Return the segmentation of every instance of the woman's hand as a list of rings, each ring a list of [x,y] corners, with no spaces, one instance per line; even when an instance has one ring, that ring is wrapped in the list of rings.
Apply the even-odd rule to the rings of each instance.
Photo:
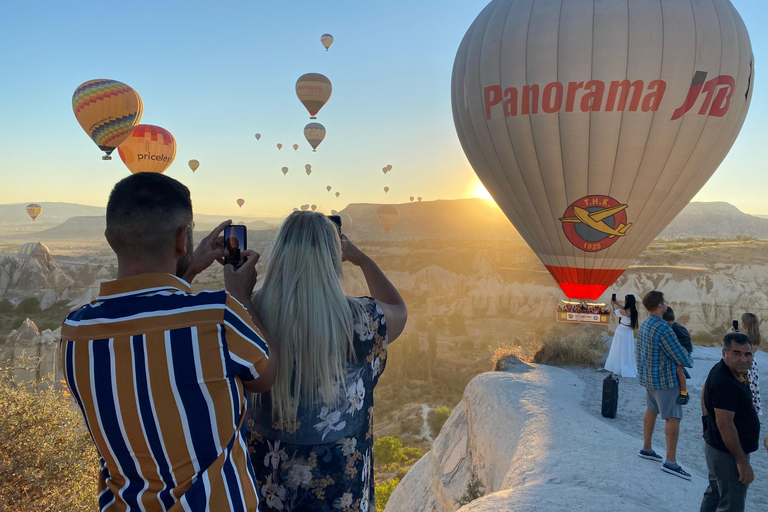
[[[232,296],[243,304],[250,303],[252,292],[257,280],[257,274],[255,267],[260,257],[259,253],[249,250],[241,251],[241,257],[245,258],[245,262],[237,269],[231,264],[224,265],[224,274],[225,288]]]
[[[368,258],[365,254],[350,241],[346,235],[343,234],[339,237],[341,238],[342,256],[342,261],[348,261],[357,266],[361,266],[364,261]]]

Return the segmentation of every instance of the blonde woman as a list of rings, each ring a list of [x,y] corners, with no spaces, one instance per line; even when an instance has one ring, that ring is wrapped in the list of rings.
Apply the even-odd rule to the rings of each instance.
[[[757,353],[761,340],[758,317],[752,313],[744,313],[739,324],[739,332],[746,334],[749,338],[753,346],[753,353]],[[760,394],[757,362],[753,359],[752,367],[748,372],[747,376],[749,380],[750,387],[753,397],[753,403],[758,413],[762,415],[761,399]]]
[[[253,295],[253,304],[279,351],[276,382],[268,394],[252,395],[249,405],[249,450],[262,501],[262,511],[375,510],[372,450],[373,440],[372,424],[373,390],[386,365],[387,345],[399,336],[405,325],[408,311],[400,295],[376,264],[344,236],[340,236],[335,225],[321,213],[297,210],[286,219],[275,242],[263,286]],[[362,269],[372,297],[351,298],[344,295],[341,285],[342,261],[348,261]]]

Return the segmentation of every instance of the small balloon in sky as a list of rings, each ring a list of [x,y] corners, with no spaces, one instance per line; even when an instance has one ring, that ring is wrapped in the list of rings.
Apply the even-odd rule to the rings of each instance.
[[[330,98],[332,93],[332,86],[330,80],[322,74],[314,73],[307,73],[299,78],[296,83],[295,88],[297,96],[301,102],[310,113],[311,119],[315,119],[317,114]]]
[[[241,207],[244,205],[244,199],[240,198],[241,199],[237,199],[237,201],[236,201],[240,208]]]
[[[282,167],[282,169],[281,169],[283,174],[286,175],[288,173],[289,169],[288,167]]]
[[[326,187],[326,189],[329,193],[330,192],[332,188],[330,185]]]
[[[277,149],[280,150],[282,150],[280,149],[284,146],[280,143],[277,144]]]
[[[308,176],[311,174],[312,170],[312,169],[310,164],[306,164],[305,167],[305,171]]]
[[[293,147],[293,148],[295,151],[298,150],[299,146],[298,144],[294,144]]]
[[[415,196],[410,196],[410,202],[413,202],[415,198],[413,197]]]
[[[389,193],[387,192],[391,189],[387,186],[385,186],[383,190],[386,192],[384,193]]]
[[[193,173],[199,168],[200,164],[198,160],[194,159],[191,159],[188,164]]]
[[[309,204],[303,204],[305,205],[301,205],[301,210],[304,211],[308,210],[310,206]]]
[[[314,152],[315,150],[324,139],[326,135],[326,129],[322,124],[318,123],[310,123],[305,126],[304,131],[304,135],[306,139],[312,147]]]
[[[332,35],[326,33],[321,36],[321,42],[327,51],[333,43],[334,39]]]
[[[140,124],[134,128],[132,133],[118,148],[119,156],[132,173],[146,172],[163,173],[174,161],[176,153],[176,141],[170,132],[159,126]]]
[[[337,191],[335,194],[335,195],[337,199],[340,195],[340,192]]]
[[[388,171],[391,171],[392,169],[392,165],[389,165],[389,163],[386,167]]]
[[[143,103],[138,93],[129,86],[121,82],[105,79],[89,80],[77,87],[72,98],[72,108],[78,122],[86,133],[101,150],[105,152],[102,160],[111,160],[111,153],[124,141],[131,135],[134,129],[140,122],[143,111]]]
[[[256,132],[255,137],[257,141],[260,140],[261,136],[261,134]]]
[[[422,197],[417,197],[417,201],[420,202],[422,201]]]
[[[399,210],[393,205],[383,205],[377,210],[377,214],[378,220],[380,224],[387,233],[391,228],[397,221],[399,217]]]
[[[384,168],[383,166],[382,171],[385,175],[388,173],[388,169],[385,167]]]
[[[317,205],[313,204],[312,203],[311,207],[310,207],[313,212],[316,211],[317,207]]]
[[[40,204],[33,203],[26,206],[26,210],[27,214],[31,217],[33,221],[40,215],[43,209]]]

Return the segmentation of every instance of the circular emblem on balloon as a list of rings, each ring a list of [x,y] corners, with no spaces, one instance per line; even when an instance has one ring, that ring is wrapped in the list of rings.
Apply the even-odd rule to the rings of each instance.
[[[560,219],[566,237],[575,247],[586,252],[597,252],[608,248],[621,238],[625,236],[632,224],[627,222],[627,205],[607,196],[587,196],[571,204]]]
[[[118,148],[119,156],[132,173],[147,172],[163,173],[171,164],[175,158],[176,152],[176,143],[174,137],[165,129],[157,126],[141,124],[135,127],[133,132]]]

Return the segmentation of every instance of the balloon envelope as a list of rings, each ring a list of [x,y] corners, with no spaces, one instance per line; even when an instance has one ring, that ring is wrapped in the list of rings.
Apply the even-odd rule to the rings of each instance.
[[[198,169],[200,164],[198,160],[194,159],[191,159],[188,164],[191,170],[194,172]]]
[[[294,144],[293,147],[293,148],[295,151],[298,150],[299,146],[298,144]]]
[[[237,199],[237,201],[236,201],[239,207],[241,207],[243,206],[245,201],[241,198],[242,199]]]
[[[392,165],[387,165],[386,167],[388,171],[391,171],[392,169]]]
[[[78,122],[88,135],[100,149],[106,153],[104,159],[108,159],[115,148],[128,138],[141,120],[143,109],[143,102],[136,91],[124,83],[112,80],[100,79],[88,81],[82,84],[75,90],[72,100],[73,111]]]
[[[322,124],[318,123],[310,123],[305,126],[304,131],[304,135],[306,139],[312,147],[314,151],[324,139],[326,135],[326,129]]]
[[[321,36],[321,42],[327,51],[333,43],[334,39],[332,35],[326,33]]]
[[[419,197],[418,196],[417,201],[420,202],[422,201],[422,197]]]
[[[283,145],[280,143],[277,144],[277,149],[280,150],[281,150],[281,149]]]
[[[390,191],[389,187],[385,187],[382,189],[386,192],[384,193],[388,193],[389,189]]]
[[[285,175],[288,173],[289,169],[288,167],[282,167],[281,172]]]
[[[29,242],[20,246],[17,251],[17,256],[20,260],[24,261],[28,259],[34,249],[39,245],[41,245],[47,249],[45,245],[38,242]]]
[[[311,207],[310,207],[313,212],[316,211],[317,207],[315,204],[312,204]]]
[[[314,73],[308,73],[300,77],[297,81],[295,87],[297,96],[310,114],[310,118],[314,119],[319,110],[325,105],[330,98],[332,93],[332,86],[330,80],[322,74]]]
[[[326,189],[329,193],[330,192],[332,188],[330,185],[326,187]]]
[[[382,172],[386,175],[388,172],[388,170],[386,166],[382,168]]]
[[[34,203],[33,204],[29,204],[26,206],[26,210],[27,214],[31,217],[33,221],[40,215],[43,209],[41,205]]]
[[[384,205],[377,209],[377,217],[380,224],[387,233],[391,228],[397,221],[399,217],[399,211],[396,206],[390,205]]]
[[[415,198],[413,197],[415,196],[410,196],[410,202],[413,202]]]
[[[158,126],[141,124],[134,129],[132,134],[119,146],[118,151],[122,160],[132,173],[147,172],[163,173],[172,163],[176,154],[176,143],[174,137],[166,130]]]
[[[727,154],[741,128],[751,100],[753,57],[744,22],[728,0],[705,2],[599,2],[576,0],[565,2],[494,0],[480,13],[464,37],[455,59],[452,81],[452,105],[456,130],[468,160],[487,189],[569,298],[597,299],[611,285],[703,186]]]
[[[340,192],[336,192],[335,195],[337,198],[340,196]]]
[[[301,205],[301,210],[304,211],[308,210],[310,206],[309,204],[303,204],[305,205]]]
[[[261,134],[256,132],[255,137],[257,141],[260,140],[261,136]]]

